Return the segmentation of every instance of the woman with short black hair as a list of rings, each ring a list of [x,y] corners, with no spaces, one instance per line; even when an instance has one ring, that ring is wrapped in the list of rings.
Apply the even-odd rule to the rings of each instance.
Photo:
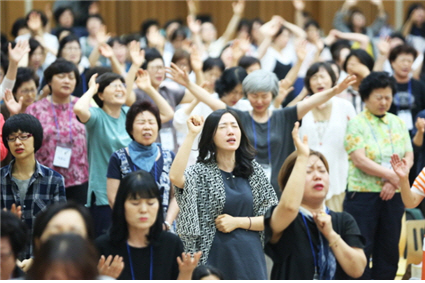
[[[64,179],[59,173],[39,163],[36,158],[36,152],[42,148],[43,138],[43,129],[41,123],[32,115],[22,113],[10,117],[5,123],[2,130],[2,136],[3,142],[14,158],[9,165],[2,167],[0,171],[1,177],[1,209],[14,210],[16,209],[22,213],[22,219],[27,225],[30,231],[30,238],[32,237],[34,226],[34,221],[38,214],[54,203],[66,201]],[[25,253],[25,258],[32,256],[32,244],[28,241]]]
[[[263,252],[264,236],[263,214],[271,206],[277,204],[277,197],[264,172],[259,164],[254,160],[255,152],[244,131],[236,113],[232,110],[226,109],[220,109],[210,114],[204,123],[202,118],[198,116],[191,116],[187,121],[189,132],[178,152],[170,171],[170,178],[176,189],[176,196],[180,210],[177,225],[177,231],[185,245],[185,250],[192,252],[201,250],[203,254],[201,260],[202,264],[208,264],[218,268],[223,272],[225,279],[267,279],[267,273],[265,259]],[[202,134],[199,144],[199,153],[198,162],[185,170],[193,142],[203,126]]]

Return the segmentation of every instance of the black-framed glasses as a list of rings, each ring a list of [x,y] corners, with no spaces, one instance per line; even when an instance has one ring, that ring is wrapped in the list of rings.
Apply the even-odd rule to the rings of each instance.
[[[14,142],[16,139],[17,138],[22,141],[24,141],[33,136],[33,134],[18,134],[20,135],[13,136],[9,136],[6,138],[8,142]]]

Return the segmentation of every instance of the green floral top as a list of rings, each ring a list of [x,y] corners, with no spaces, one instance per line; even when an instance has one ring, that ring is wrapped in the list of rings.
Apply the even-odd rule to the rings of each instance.
[[[406,153],[413,151],[407,127],[401,119],[391,113],[387,113],[384,117],[380,118],[376,117],[366,109],[348,122],[344,145],[348,155],[356,150],[364,148],[366,157],[379,164],[384,162],[389,164],[392,154],[396,152],[399,156],[404,157]],[[384,183],[381,178],[367,174],[356,167],[349,157],[348,192],[380,192]]]

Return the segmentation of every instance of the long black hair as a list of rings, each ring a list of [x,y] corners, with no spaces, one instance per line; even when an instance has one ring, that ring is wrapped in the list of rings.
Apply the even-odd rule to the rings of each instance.
[[[236,152],[236,156],[235,165],[233,173],[235,176],[247,178],[253,173],[253,168],[252,161],[255,156],[255,150],[251,144],[243,128],[237,113],[230,109],[220,109],[211,113],[205,121],[201,136],[199,143],[199,154],[197,162],[208,163],[216,160],[216,146],[214,142],[214,137],[216,133],[219,122],[221,118],[224,114],[228,113],[235,117],[237,123],[238,123],[241,133],[241,139],[240,144]]]
[[[145,198],[149,199],[156,198],[159,203],[158,211],[155,223],[150,228],[148,236],[147,234],[147,239],[150,243],[154,243],[159,237],[162,230],[164,220],[163,213],[162,199],[161,194],[153,176],[148,172],[142,170],[134,172],[128,174],[121,180],[116,197],[112,213],[112,225],[110,229],[110,238],[113,243],[120,244],[128,239],[129,233],[125,213],[125,202],[129,199],[134,199]]]

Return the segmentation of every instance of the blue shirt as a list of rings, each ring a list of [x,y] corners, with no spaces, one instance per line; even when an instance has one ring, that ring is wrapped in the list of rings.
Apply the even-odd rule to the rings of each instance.
[[[30,239],[25,252],[26,259],[32,255],[32,244],[33,226],[35,219],[39,212],[44,211],[50,204],[61,202],[66,202],[66,198],[64,180],[63,176],[51,169],[42,165],[36,161],[36,165],[35,170],[29,181],[27,192],[23,201],[20,197],[18,185],[12,180],[12,174],[13,166],[15,161],[13,159],[10,164],[0,169],[1,179],[1,209],[5,208],[10,211],[12,204],[22,207],[22,219],[26,224],[30,232]]]

